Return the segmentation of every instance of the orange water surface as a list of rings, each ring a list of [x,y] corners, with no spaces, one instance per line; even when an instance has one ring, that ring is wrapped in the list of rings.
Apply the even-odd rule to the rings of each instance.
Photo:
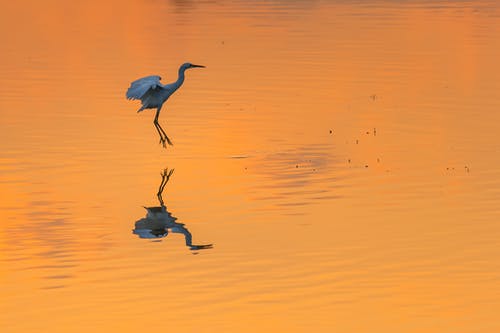
[[[500,332],[500,4],[496,1],[435,0],[223,1],[94,1],[7,1],[0,12],[0,296],[0,332],[136,332],[150,330],[162,332],[451,332]],[[161,75],[164,83],[175,81],[179,64],[187,61],[207,67],[189,70],[184,85],[164,106],[159,121],[175,145],[164,148],[158,143],[151,110],[136,114],[139,104],[124,98],[130,82],[145,75]],[[134,226],[147,213],[142,206],[159,206],[157,193],[164,168],[175,169],[162,195],[172,223],[165,234],[139,234]]]

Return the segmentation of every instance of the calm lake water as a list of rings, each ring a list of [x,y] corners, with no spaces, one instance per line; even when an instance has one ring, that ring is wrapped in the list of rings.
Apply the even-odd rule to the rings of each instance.
[[[0,327],[2,332],[137,332],[141,330],[201,332],[500,332],[500,97],[500,5],[495,1],[348,1],[91,1],[7,1],[0,12],[0,197]],[[208,67],[189,70],[183,87],[166,103],[159,120],[175,146],[162,148],[153,125],[154,112],[135,113],[140,103],[125,100],[125,92],[132,80],[151,74],[161,75],[164,83],[175,81],[179,64],[188,61]],[[164,168],[175,169],[162,193],[170,223],[162,233],[134,229],[136,222],[146,217],[145,207],[159,206],[157,193]]]

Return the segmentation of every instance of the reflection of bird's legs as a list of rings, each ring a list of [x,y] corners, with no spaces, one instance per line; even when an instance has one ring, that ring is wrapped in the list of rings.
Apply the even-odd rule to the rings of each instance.
[[[162,197],[162,193],[164,188],[166,184],[166,175],[164,174],[162,174],[162,180],[157,193],[157,197],[159,201],[161,206],[164,207],[164,202]]]
[[[160,105],[157,109],[157,110],[154,121],[155,128],[156,128],[160,136],[160,143],[162,143],[163,147],[166,147],[165,140],[169,145],[173,145],[172,143],[161,126],[160,125],[158,121],[159,114],[161,109],[161,107]]]
[[[157,194],[158,199],[162,207],[164,207],[164,202],[162,196],[162,195],[164,188],[169,180],[174,171],[174,169],[172,169],[169,171],[167,167],[162,173],[161,176],[162,176],[162,180],[159,187]]]

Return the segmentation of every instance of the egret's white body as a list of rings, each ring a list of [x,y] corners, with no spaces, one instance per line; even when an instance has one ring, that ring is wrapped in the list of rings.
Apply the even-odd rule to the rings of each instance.
[[[154,75],[145,77],[132,82],[126,93],[126,97],[133,100],[136,99],[141,100],[142,106],[137,112],[140,112],[146,109],[157,109],[154,121],[154,124],[160,136],[160,141],[164,147],[166,146],[165,142],[171,145],[173,145],[158,122],[158,117],[161,109],[166,100],[183,84],[185,77],[185,72],[187,69],[199,67],[205,67],[200,65],[194,65],[190,63],[184,63],[179,68],[177,81],[172,83],[163,85],[160,81],[162,77]]]

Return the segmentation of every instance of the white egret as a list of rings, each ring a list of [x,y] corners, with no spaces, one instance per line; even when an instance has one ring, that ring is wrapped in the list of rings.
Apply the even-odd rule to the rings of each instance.
[[[142,104],[141,108],[136,112],[140,112],[146,109],[157,109],[154,121],[154,125],[160,136],[160,143],[162,143],[163,147],[166,147],[166,141],[170,146],[172,143],[158,122],[158,118],[162,107],[165,101],[183,84],[185,77],[185,70],[192,68],[204,68],[205,66],[188,63],[184,63],[179,68],[177,81],[164,85],[160,83],[161,77],[155,75],[142,78],[132,82],[126,93],[126,97],[132,100],[137,99],[141,100]]]

